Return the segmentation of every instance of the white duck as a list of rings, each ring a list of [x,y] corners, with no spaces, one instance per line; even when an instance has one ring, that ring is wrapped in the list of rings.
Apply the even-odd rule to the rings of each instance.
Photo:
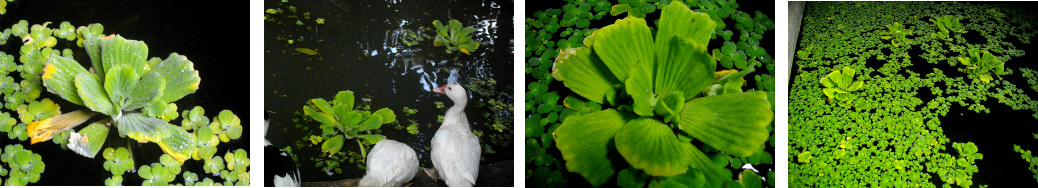
[[[442,125],[437,131],[432,139],[431,148],[431,159],[438,173],[448,186],[459,186],[470,187],[474,185],[478,174],[481,151],[478,139],[471,131],[464,109],[468,99],[466,92],[463,87],[455,83],[451,83],[435,89],[434,92],[447,95],[455,104],[447,110]]]
[[[415,152],[412,148],[405,144],[392,140],[385,139],[377,143],[368,154],[366,159],[367,167],[366,175],[359,181],[359,186],[368,187],[396,187],[412,180],[419,168],[417,156]]]

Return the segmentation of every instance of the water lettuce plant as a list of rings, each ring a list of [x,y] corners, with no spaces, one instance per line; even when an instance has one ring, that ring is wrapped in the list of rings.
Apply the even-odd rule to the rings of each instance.
[[[148,105],[161,105],[173,102],[197,90],[200,79],[191,62],[184,56],[173,53],[164,60],[156,58],[145,60],[147,56],[147,46],[142,41],[128,40],[115,34],[104,38],[98,37],[87,39],[84,44],[93,65],[93,73],[88,71],[72,58],[52,55],[45,68],[42,78],[49,91],[75,104],[86,106],[90,111],[78,110],[30,124],[28,128],[33,143],[49,140],[55,132],[68,129],[76,126],[98,113],[108,116],[108,120],[115,124],[121,136],[131,138],[141,142],[155,142],[166,152],[181,162],[187,159],[195,150],[194,144],[186,130],[172,125],[160,119],[147,116],[135,111]]]
[[[737,157],[750,156],[760,149],[769,137],[767,127],[772,121],[771,107],[766,93],[761,91],[742,92],[742,76],[749,72],[725,71],[715,72],[716,62],[708,53],[706,48],[716,24],[707,14],[690,10],[685,4],[675,1],[663,8],[655,38],[643,18],[630,16],[598,30],[584,41],[585,47],[565,48],[560,51],[552,72],[554,78],[579,95],[591,101],[621,107],[587,114],[570,116],[552,133],[569,170],[580,174],[593,185],[598,186],[609,180],[619,168],[608,154],[614,148],[630,166],[661,181],[676,175],[692,177],[705,176],[707,185],[720,185],[721,181],[730,177],[697,147],[689,141],[694,138],[713,148]],[[676,133],[670,127],[677,127],[683,131]]]
[[[330,102],[320,98],[311,99],[302,109],[306,119],[318,122],[320,133],[316,135],[311,135],[309,139],[313,145],[320,144],[320,151],[326,154],[314,159],[319,167],[323,167],[328,170],[333,170],[341,173],[339,166],[343,163],[363,162],[367,150],[379,141],[385,139],[384,135],[379,134],[379,129],[384,125],[397,122],[395,112],[385,107],[374,112],[369,111],[371,106],[356,104],[353,91],[341,91],[336,94],[334,99]],[[340,152],[349,138],[354,140],[360,148],[360,153],[351,152]]]
[[[994,79],[991,75],[1000,75],[1005,74],[1004,62],[998,59],[999,58],[986,50],[982,51],[976,48],[968,50],[968,57],[964,58],[960,57],[956,59],[965,66],[965,72],[976,77],[982,81],[987,83]]]
[[[864,82],[863,80],[854,81],[856,71],[849,67],[843,67],[842,71],[840,70],[834,70],[822,78],[820,81],[825,88],[823,88],[823,93],[827,96],[830,101],[834,98],[840,101],[845,101],[852,98],[851,92],[857,91],[863,86]]]
[[[450,20],[447,25],[442,24],[439,20],[433,20],[433,26],[437,34],[434,39],[434,46],[445,46],[448,54],[452,53],[455,51],[459,51],[467,55],[478,49],[479,45],[478,41],[471,39],[473,38],[469,35],[477,30],[471,26],[463,27],[462,24],[457,20]]]
[[[905,29],[903,25],[897,22],[894,23],[886,26],[888,30],[880,32],[880,38],[885,40],[889,40],[894,47],[898,47],[903,44],[910,44],[911,40],[906,37],[914,34],[912,30]]]
[[[937,19],[930,19],[930,23],[931,21],[940,30],[935,33],[931,33],[931,37],[935,38],[939,38],[943,40],[950,40],[952,39],[948,36],[953,33],[966,33],[966,31],[962,25],[959,22],[961,18],[955,16],[949,15],[944,15],[946,16],[937,17]]]

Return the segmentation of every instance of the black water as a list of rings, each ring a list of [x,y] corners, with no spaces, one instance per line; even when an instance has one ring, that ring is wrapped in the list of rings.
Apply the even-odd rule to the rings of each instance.
[[[159,2],[147,2],[58,1],[18,1],[7,4],[7,15],[0,16],[0,27],[8,28],[20,20],[27,20],[30,25],[51,21],[50,27],[56,28],[61,21],[67,21],[76,26],[84,26],[91,23],[103,23],[105,34],[119,34],[128,39],[141,40],[147,43],[150,57],[166,58],[172,51],[187,56],[194,64],[194,68],[200,72],[201,83],[197,92],[177,101],[178,111],[189,109],[197,105],[205,108],[207,117],[213,117],[223,109],[232,110],[241,120],[244,128],[242,137],[229,143],[220,143],[217,154],[222,155],[230,148],[240,148],[248,150],[249,128],[248,69],[247,43],[247,24],[235,20],[246,20],[247,12],[243,9],[218,4],[214,5],[183,1]],[[94,159],[86,158],[67,150],[63,150],[50,141],[29,145],[28,141],[20,142],[8,138],[3,132],[0,136],[0,147],[18,142],[30,150],[41,155],[46,167],[39,182],[29,185],[102,185],[111,174],[102,168],[104,160],[99,153]],[[137,166],[156,162],[163,153],[154,143],[140,144],[110,135],[105,147],[132,147]],[[45,91],[41,98],[49,98],[60,104],[62,113],[84,108],[67,102],[59,97]],[[18,57],[17,39],[11,38],[0,50]],[[203,162],[191,160],[185,163],[182,171],[204,172],[201,168]],[[123,175],[125,185],[139,185],[142,180],[137,174],[128,173]],[[85,52],[77,46],[74,50],[77,61],[89,67]],[[59,47],[75,46],[75,43],[59,39]],[[183,182],[180,177],[171,183]],[[179,124],[180,118],[171,123]],[[114,134],[116,130],[111,130],[110,134]]]
[[[370,99],[372,109],[389,108],[396,112],[398,121],[409,125],[408,119],[419,123],[419,133],[415,135],[385,125],[380,129],[387,138],[403,142],[417,151],[421,167],[432,168],[429,156],[430,140],[439,126],[436,116],[444,114],[445,109],[437,109],[433,102],[442,102],[448,107],[453,103],[445,96],[430,91],[446,83],[450,70],[457,70],[459,76],[457,80],[463,85],[469,84],[472,77],[481,80],[494,79],[497,83],[492,90],[507,93],[506,104],[512,104],[513,10],[512,1],[491,1],[465,0],[444,2],[414,2],[384,1],[346,2],[336,1],[290,2],[300,13],[308,11],[313,19],[320,17],[326,20],[324,25],[313,25],[308,29],[291,24],[264,23],[264,93],[265,109],[276,113],[270,126],[268,139],[278,147],[290,146],[307,136],[292,123],[295,111],[301,111],[307,100],[314,98],[332,99],[337,92],[347,90],[354,91],[358,101],[362,98]],[[434,19],[445,23],[451,19],[457,19],[465,26],[475,26],[474,39],[482,43],[471,55],[447,54],[442,47],[433,46],[431,38],[415,46],[407,46],[400,42],[402,30],[417,30],[420,26],[431,27]],[[487,103],[492,97],[469,90],[469,103],[466,110],[472,128],[484,133],[481,143],[492,147],[496,154],[483,153],[482,165],[512,159],[514,150],[511,142],[491,143],[487,136],[496,131],[489,127],[494,121],[483,117],[484,113],[504,113],[511,123],[511,112],[495,112],[485,107],[477,107],[478,103]],[[294,151],[299,157],[298,164],[305,182],[340,180],[350,178],[360,178],[364,172],[343,161],[343,173],[329,176],[321,168],[315,168],[310,158],[320,154],[319,145],[316,150]],[[320,54],[313,56],[297,53],[294,48],[316,49]],[[353,141],[349,141],[341,151],[359,151]],[[405,107],[419,110],[416,114],[408,116],[401,111]],[[276,8],[279,1],[267,0],[264,8]],[[306,124],[317,130],[318,123]],[[293,39],[294,44],[287,44],[287,37]],[[431,36],[436,36],[434,31],[424,31]],[[506,130],[505,134],[513,134],[512,130]]]

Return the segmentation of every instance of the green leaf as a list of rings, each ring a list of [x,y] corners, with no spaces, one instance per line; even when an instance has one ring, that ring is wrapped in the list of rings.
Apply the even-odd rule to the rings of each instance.
[[[118,109],[114,109],[112,104],[109,100],[108,94],[104,90],[94,74],[80,74],[76,76],[75,84],[78,89],[77,91],[85,106],[96,112],[100,112],[109,116],[115,116],[119,114]]]
[[[57,54],[51,54],[44,69],[44,73],[42,75],[43,85],[51,92],[75,104],[82,105],[84,104],[78,93],[74,82],[76,75],[85,74],[91,74],[77,62],[71,58],[63,57]]]
[[[639,69],[634,69],[635,66],[641,66],[646,70],[654,70],[655,54],[651,31],[643,18],[628,17],[600,29],[595,32],[596,38],[593,45],[593,50],[617,79],[626,81],[630,72]],[[650,71],[648,78],[653,78]],[[651,87],[653,83],[645,83]]]
[[[773,113],[765,92],[755,91],[749,92],[719,95],[694,99],[686,103],[684,108],[681,112],[678,122],[681,129],[709,146],[738,157],[746,157],[751,155],[762,147],[769,137],[767,127],[773,119]]]
[[[629,119],[633,118],[631,114],[624,113],[611,109],[590,113],[591,114],[570,116],[553,132],[556,141],[556,145],[566,162],[566,168],[570,171],[580,174],[594,186],[599,186],[610,180],[616,171],[616,167],[611,162],[610,154],[615,146],[612,139],[616,133]]]
[[[382,117],[377,115],[373,114],[363,121],[360,126],[355,130],[359,131],[363,131],[375,129],[379,129],[383,123]]]
[[[126,65],[117,65],[109,70],[108,69],[106,77],[105,75],[104,88],[116,109],[122,109],[122,106],[126,105],[128,100],[127,99],[131,91],[141,77],[130,67]]]
[[[146,77],[135,83],[128,96],[128,100],[121,110],[130,111],[142,108],[153,102],[159,101],[160,96],[163,94],[163,90],[165,87],[165,79],[161,77]],[[157,102],[161,104],[166,102]]]
[[[560,51],[553,68],[552,74],[555,79],[563,82],[566,87],[585,98],[598,103],[605,103],[616,104],[617,90],[614,85],[622,83],[616,79],[601,60],[597,56],[592,54],[592,49],[581,47],[579,48],[567,48]]]
[[[146,72],[145,62],[148,55],[148,47],[143,41],[133,40],[128,40],[119,35],[115,35],[114,37],[110,36],[104,39],[104,43],[101,49],[101,58],[105,71],[105,75],[118,65],[123,65],[129,67],[133,72],[142,73]],[[99,67],[95,67],[96,70]]]
[[[354,107],[354,93],[351,91],[341,91],[336,94],[336,95],[333,101],[332,102],[337,105],[345,106],[348,111],[352,111]]]
[[[325,113],[318,112],[314,110],[308,106],[303,106],[304,114],[305,114],[315,120],[322,123],[322,124],[335,125],[339,125],[339,123],[331,116]]]
[[[693,169],[689,169],[689,170],[679,175],[662,178],[655,186],[662,187],[704,187],[704,183],[706,183],[706,179],[704,175],[697,170]]]
[[[630,77],[625,81],[625,85],[626,92],[630,95],[633,100],[633,108],[635,113],[641,116],[653,116],[653,110],[655,107],[658,99],[652,91],[651,69],[643,66],[634,66],[631,70]]]
[[[375,144],[380,141],[386,139],[386,136],[377,134],[363,134],[355,136],[363,139],[370,144]]]
[[[684,93],[684,99],[690,99],[703,91],[706,87],[710,85],[714,78],[713,72],[716,68],[716,62],[708,53],[706,47],[706,43],[699,43],[680,36],[671,37],[666,41],[657,41],[658,44],[663,44],[660,49],[659,64],[656,70],[655,84],[655,88],[654,92],[658,95],[667,95],[675,91],[680,91]]]
[[[672,114],[677,114],[683,109],[685,102],[684,94],[680,91],[675,91],[668,95],[659,99],[660,105],[655,106],[655,113],[664,116]]]
[[[644,187],[646,182],[648,178],[645,174],[636,169],[632,168],[627,168],[620,171],[617,177],[617,183],[620,187],[629,188],[640,188]]]
[[[396,117],[393,111],[387,108],[382,108],[373,113],[373,115],[377,115],[381,117],[382,117],[383,124],[388,124],[392,123],[396,121]]]
[[[184,56],[176,53],[171,53],[170,56],[163,60],[146,75],[144,79],[150,76],[159,76],[164,78],[165,82],[165,88],[164,88],[160,99],[169,103],[175,102],[188,94],[194,93],[198,88],[200,83],[200,79],[198,75],[198,71],[193,68],[193,63]]]
[[[344,140],[345,140],[344,136],[340,135],[339,135],[326,140],[325,141],[321,147],[322,152],[330,153],[329,154],[329,156],[333,155],[339,152],[339,151],[342,147],[344,144]]]
[[[179,161],[182,162],[191,156],[197,149],[195,144],[196,140],[184,129],[168,123],[160,119],[145,116],[139,113],[128,113],[116,120],[116,126],[121,136],[126,136],[139,142],[155,142],[165,153],[170,155]]]
[[[687,142],[681,142],[669,127],[655,119],[647,118],[640,118],[628,122],[618,130],[615,136],[616,147],[619,152],[632,167],[642,170],[647,174],[654,176],[671,176],[684,173],[689,167],[689,159],[690,153],[689,148],[694,146]]]
[[[108,135],[109,129],[106,125],[98,123],[92,123],[85,128],[84,128],[79,132],[87,142],[83,144],[87,146],[86,151],[89,152],[89,156],[94,156],[100,151],[106,140]]]
[[[692,42],[700,45],[704,47],[709,43],[709,40],[716,26],[715,22],[711,20],[709,15],[705,13],[691,11],[685,4],[679,1],[674,1],[663,8],[659,21],[655,40],[657,50],[668,48],[666,42],[671,41],[671,37],[679,36],[687,38]]]

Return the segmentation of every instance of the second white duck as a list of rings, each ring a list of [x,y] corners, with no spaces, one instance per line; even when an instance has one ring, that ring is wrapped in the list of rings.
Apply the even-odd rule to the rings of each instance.
[[[455,83],[451,83],[435,89],[434,92],[447,95],[455,104],[447,110],[442,125],[437,131],[432,139],[431,148],[431,159],[439,175],[448,186],[459,186],[470,187],[474,185],[478,174],[481,151],[478,139],[471,131],[464,109],[468,99],[467,93],[463,87]]]
[[[385,139],[377,143],[367,155],[367,169],[366,174],[359,182],[359,186],[370,187],[396,187],[412,180],[419,168],[417,156],[415,152],[412,148],[405,144],[392,140]]]

